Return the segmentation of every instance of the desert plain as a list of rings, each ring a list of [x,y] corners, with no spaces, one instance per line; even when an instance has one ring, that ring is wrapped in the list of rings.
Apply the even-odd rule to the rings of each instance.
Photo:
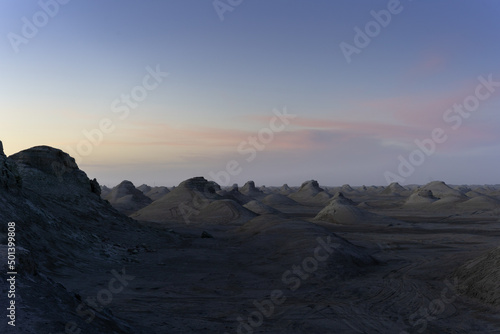
[[[422,185],[401,185],[397,183],[375,186],[323,185],[311,178],[300,185],[260,185],[250,181],[243,185],[222,186],[201,176],[195,176],[173,187],[153,187],[125,181],[112,188],[99,185],[98,180],[90,180],[69,155],[58,149],[40,145],[7,157],[0,149],[0,245],[2,276],[1,290],[2,312],[1,333],[351,333],[500,333],[500,219],[500,185],[452,185],[438,180]],[[11,221],[15,224],[16,244],[15,327],[8,325],[7,294],[11,287],[7,279],[8,234]]]

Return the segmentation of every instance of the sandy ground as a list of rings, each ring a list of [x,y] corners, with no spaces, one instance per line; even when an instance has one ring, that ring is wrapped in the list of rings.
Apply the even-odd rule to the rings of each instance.
[[[302,247],[276,254],[275,249],[285,239],[290,241],[305,238],[304,234],[287,231],[286,225],[297,220],[284,220],[279,235],[249,235],[237,227],[203,226],[187,226],[180,224],[151,224],[173,238],[140,233],[133,237],[136,245],[145,245],[149,251],[139,247],[139,253],[126,256],[123,264],[128,274],[136,277],[124,291],[115,297],[109,308],[115,316],[125,320],[138,331],[154,333],[372,333],[500,333],[500,317],[496,308],[459,294],[456,288],[458,283],[452,273],[462,264],[497,246],[500,235],[500,223],[493,219],[448,219],[444,223],[442,217],[413,217],[400,226],[386,226],[363,224],[353,226],[319,223],[324,229],[311,232],[315,237],[331,232],[362,248],[362,252],[374,257],[376,263],[318,263],[318,268],[308,275],[304,270],[298,287],[283,283],[283,274],[295,265],[301,266],[305,259],[313,256],[317,244],[311,240]],[[88,289],[81,289],[81,283],[73,277],[61,278],[62,283],[71,290],[78,290],[81,295],[94,296],[101,288],[105,288],[109,275],[102,273],[89,273]],[[286,298],[282,303],[273,303],[262,311],[253,303],[271,300],[272,291],[281,291]],[[306,218],[311,215],[311,207],[302,212],[296,207],[290,217],[302,217],[304,227],[310,224]],[[278,218],[268,216],[260,219],[270,224]],[[200,238],[203,231],[209,232],[214,238]]]

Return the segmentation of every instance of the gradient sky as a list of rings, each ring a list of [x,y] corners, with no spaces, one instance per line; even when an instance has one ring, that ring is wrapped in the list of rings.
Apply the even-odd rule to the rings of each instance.
[[[136,184],[174,185],[192,176],[210,176],[225,170],[229,161],[236,161],[239,166],[227,182],[242,184],[251,178],[258,185],[296,185],[313,178],[325,185],[385,185],[387,170],[398,176],[399,156],[408,159],[418,147],[414,141],[432,138],[433,129],[442,128],[448,138],[401,182],[407,184],[441,180],[453,184],[499,184],[500,163],[500,87],[496,87],[456,129],[442,118],[448,109],[474,95],[481,76],[500,82],[500,3],[496,1],[444,1],[402,0],[387,25],[372,33],[369,44],[359,49],[348,64],[340,46],[342,42],[355,46],[355,28],[376,27],[371,11],[386,10],[392,1],[272,0],[245,0],[219,16],[211,0],[107,0],[74,0],[59,5],[52,18],[41,12],[41,3],[53,4],[46,8],[54,10],[55,0],[30,1],[2,0],[0,4],[0,85],[1,107],[0,136],[7,155],[38,145],[49,145],[74,154],[86,139],[84,132],[98,129],[103,119],[113,128],[91,145],[90,151],[76,158],[80,168],[103,184],[112,186],[127,178]],[[112,103],[142,84],[148,67],[168,72],[168,76],[126,115],[112,108]],[[258,139],[259,150],[251,160],[247,139],[261,132],[267,140],[274,109],[297,116],[281,127],[265,145]],[[40,25],[35,33],[24,26],[35,21]]]

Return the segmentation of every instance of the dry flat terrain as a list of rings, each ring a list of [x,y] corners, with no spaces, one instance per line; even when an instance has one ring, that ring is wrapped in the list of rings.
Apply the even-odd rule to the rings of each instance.
[[[4,319],[0,325],[1,333],[398,333],[500,333],[500,252],[497,248],[500,237],[500,186],[453,186],[435,181],[424,186],[350,187],[324,187],[311,180],[298,187],[257,187],[253,182],[225,189],[200,177],[189,179],[172,188],[136,187],[128,180],[113,189],[101,188],[87,177],[66,153],[47,147],[37,147],[6,158],[0,151],[0,240],[3,266],[6,258],[7,222],[16,222],[18,266],[16,327],[9,326]],[[2,279],[1,303],[6,306],[8,285]]]

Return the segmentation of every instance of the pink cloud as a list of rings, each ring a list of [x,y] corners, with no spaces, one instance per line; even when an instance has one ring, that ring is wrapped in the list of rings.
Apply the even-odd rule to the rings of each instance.
[[[459,85],[459,87],[447,92],[431,92],[424,94],[416,95],[400,96],[364,101],[357,104],[357,108],[364,110],[372,110],[382,118],[391,119],[412,128],[423,130],[427,130],[446,125],[443,119],[445,112],[456,104],[462,104],[467,97],[475,95],[476,87],[480,84],[477,77],[468,80]],[[500,96],[500,89],[497,89],[488,100],[480,102],[478,112],[492,101]],[[494,75],[494,80],[498,80]],[[483,89],[483,93],[488,91]],[[486,73],[482,76],[487,77]]]
[[[444,70],[449,62],[449,57],[445,53],[440,47],[435,47],[429,49],[425,51],[421,54],[416,62],[408,69],[404,75],[408,79],[413,80],[417,78],[427,77],[431,75],[435,75]]]

